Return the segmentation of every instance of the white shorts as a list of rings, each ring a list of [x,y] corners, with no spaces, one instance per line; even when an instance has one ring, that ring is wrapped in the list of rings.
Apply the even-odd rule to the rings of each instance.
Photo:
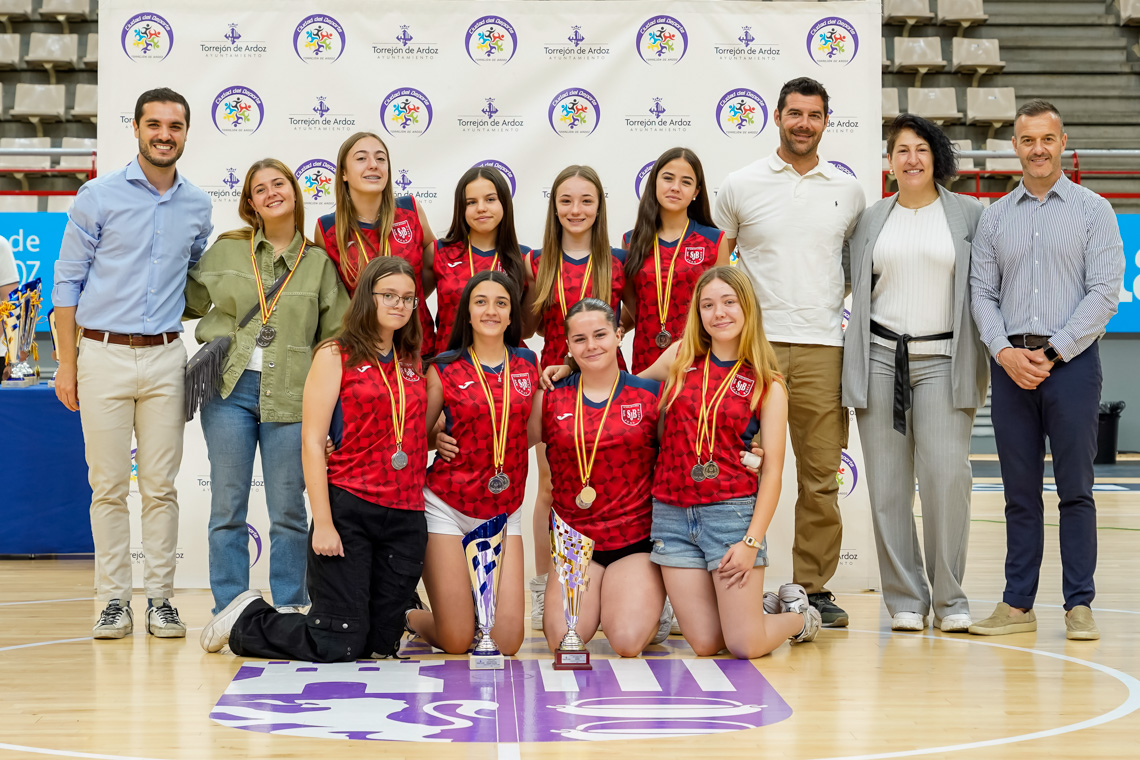
[[[445,502],[429,488],[425,487],[423,491],[428,534],[436,534],[464,536],[486,520],[467,516],[456,510]],[[507,536],[522,536],[521,522],[522,510],[518,508],[507,520]]]

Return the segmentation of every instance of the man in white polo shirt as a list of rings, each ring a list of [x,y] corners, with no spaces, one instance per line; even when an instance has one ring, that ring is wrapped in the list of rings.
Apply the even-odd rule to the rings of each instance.
[[[859,182],[817,155],[817,148],[828,122],[828,94],[820,83],[805,77],[788,81],[781,90],[773,123],[779,128],[780,144],[774,153],[730,174],[718,190],[713,220],[739,250],[738,266],[752,279],[761,307],[765,333],[775,349],[789,392],[789,428],[796,460],[798,485],[793,552],[793,580],[804,587],[826,626],[846,626],[849,618],[825,588],[838,564],[842,534],[836,475],[847,439],[847,413],[840,403],[843,332],[840,324],[847,282],[844,246],[867,202]]]

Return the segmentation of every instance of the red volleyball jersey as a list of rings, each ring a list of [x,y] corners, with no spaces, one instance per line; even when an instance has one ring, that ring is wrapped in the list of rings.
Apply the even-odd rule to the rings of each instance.
[[[484,375],[494,400],[496,425],[501,420],[504,383],[509,383],[511,403],[508,422],[503,473],[509,477],[510,485],[503,493],[493,494],[488,488],[488,482],[495,473],[493,454],[493,436],[488,403],[470,355],[466,353],[448,361],[435,363],[442,382],[446,433],[458,441],[459,453],[450,462],[436,458],[427,473],[427,486],[446,503],[469,517],[484,520],[501,513],[514,513],[521,505],[527,481],[529,449],[527,437],[527,425],[539,383],[539,371],[536,354],[525,348],[509,348],[509,380],[501,365],[496,368],[483,367]]]
[[[342,352],[342,376],[340,394],[330,432],[337,448],[329,457],[327,469],[328,482],[370,502],[391,508],[422,511],[424,507],[422,491],[426,477],[427,440],[425,419],[427,398],[425,381],[410,365],[393,363],[391,354],[385,359],[367,361],[349,367]],[[407,466],[397,471],[392,465],[392,455],[397,451],[390,396],[381,374],[382,371],[398,400],[397,372],[402,376],[406,407],[402,447],[408,458]]]
[[[663,298],[670,264],[676,252],[673,281],[666,315],[665,330],[670,333],[671,341],[679,340],[684,330],[696,282],[704,271],[715,265],[719,246],[725,233],[713,227],[691,223],[682,241],[659,241],[661,264],[661,290]],[[655,340],[661,329],[655,283],[656,273],[652,251],[648,251],[638,271],[631,276],[637,307],[633,340],[633,372],[640,373],[653,364],[665,350],[657,346]],[[627,248],[633,231],[624,234],[623,241]]]
[[[541,357],[542,368],[564,364],[568,350],[564,326],[564,316],[556,292],[550,305],[541,314],[544,344]],[[576,262],[563,253],[562,266],[563,287],[565,292],[567,311],[579,301],[588,257]],[[620,323],[622,295],[625,283],[624,272],[625,250],[612,247],[611,274],[611,295],[610,304],[614,309]],[[542,253],[540,249],[532,251],[532,267],[536,278]],[[587,288],[586,297],[591,297],[593,292],[593,274],[591,271],[591,285]],[[625,359],[619,350],[619,365],[625,370]]]
[[[423,330],[422,355],[429,356],[434,345],[434,324],[423,293],[423,261],[424,233],[418,217],[415,201],[412,196],[397,196],[393,226],[388,241],[390,253],[408,261],[414,269],[416,293],[420,301],[416,311]],[[335,213],[329,213],[319,218],[318,222],[322,235],[322,242],[328,256],[333,260],[350,296],[354,293],[355,285],[347,283],[335,232]],[[379,238],[377,225],[361,223],[362,236],[370,258],[383,255],[384,247]],[[350,235],[347,244],[351,256],[358,256],[356,240]]]
[[[654,467],[658,455],[657,430],[660,384],[622,371],[602,433],[589,483],[598,493],[590,509],[580,509],[574,499],[583,487],[579,474],[573,433],[575,407],[580,374],[576,373],[558,383],[555,389],[545,393],[543,407],[543,439],[552,475],[553,510],[571,526],[593,540],[597,550],[619,549],[649,537],[652,519],[651,491]],[[592,450],[606,402],[596,402],[583,398],[583,409],[587,456]]]
[[[434,354],[443,353],[447,348],[463,289],[474,273],[489,270],[494,262],[496,270],[503,271],[502,262],[495,259],[495,250],[485,251],[472,247],[470,260],[467,254],[467,245],[464,241],[441,246],[436,240],[433,271],[435,277],[437,304]],[[520,246],[522,257],[532,250],[525,246]],[[521,294],[526,290],[526,281],[518,284]]]
[[[750,450],[752,440],[760,430],[759,405],[756,410],[750,409],[750,400],[757,379],[751,367],[747,362],[737,371],[718,407],[713,459],[720,468],[718,478],[695,482],[689,473],[697,462],[696,447],[699,411],[701,406],[704,357],[699,357],[685,376],[682,391],[665,412],[663,439],[653,487],[653,497],[663,503],[680,507],[689,507],[756,495],[759,481],[741,464],[738,452]],[[721,362],[714,357],[710,363],[707,398],[710,402],[720,385],[736,362]],[[703,446],[700,464],[709,460],[707,439]]]

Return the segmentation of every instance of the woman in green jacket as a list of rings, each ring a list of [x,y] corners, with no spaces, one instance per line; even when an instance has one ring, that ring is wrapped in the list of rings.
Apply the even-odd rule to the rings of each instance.
[[[249,531],[246,521],[255,450],[260,446],[266,498],[270,522],[270,583],[274,604],[286,612],[308,604],[305,581],[307,521],[301,460],[301,410],[303,389],[314,346],[337,333],[349,300],[331,259],[304,237],[304,212],[300,188],[291,170],[278,160],[269,158],[256,162],[247,172],[239,202],[239,215],[250,226],[222,233],[188,274],[185,318],[201,318],[194,336],[203,343],[224,335],[232,335],[218,396],[202,408],[201,422],[211,465],[211,515],[209,523],[209,566],[216,613],[249,587]],[[259,310],[242,328],[237,324],[255,305]],[[283,277],[283,284],[273,293],[274,284]]]

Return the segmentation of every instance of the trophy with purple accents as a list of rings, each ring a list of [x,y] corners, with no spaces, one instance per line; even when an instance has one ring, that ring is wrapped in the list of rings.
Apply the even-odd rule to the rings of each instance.
[[[578,619],[582,596],[588,589],[588,567],[593,553],[595,542],[570,526],[552,510],[552,523],[550,532],[552,561],[561,587],[563,607],[567,625],[567,631],[555,653],[554,670],[592,670],[587,647],[575,629]]]
[[[9,368],[9,377],[2,382],[3,387],[20,388],[35,384],[34,374],[27,362],[23,361],[21,351],[26,342],[24,338],[25,323],[24,314],[27,307],[27,293],[22,287],[11,292],[8,300],[0,304],[0,330],[2,330]]]
[[[505,659],[491,637],[491,630],[494,626],[497,592],[508,519],[507,514],[500,514],[482,523],[463,537],[462,543],[472,584],[478,631],[478,642],[470,654],[469,665],[471,670],[504,669]]]

